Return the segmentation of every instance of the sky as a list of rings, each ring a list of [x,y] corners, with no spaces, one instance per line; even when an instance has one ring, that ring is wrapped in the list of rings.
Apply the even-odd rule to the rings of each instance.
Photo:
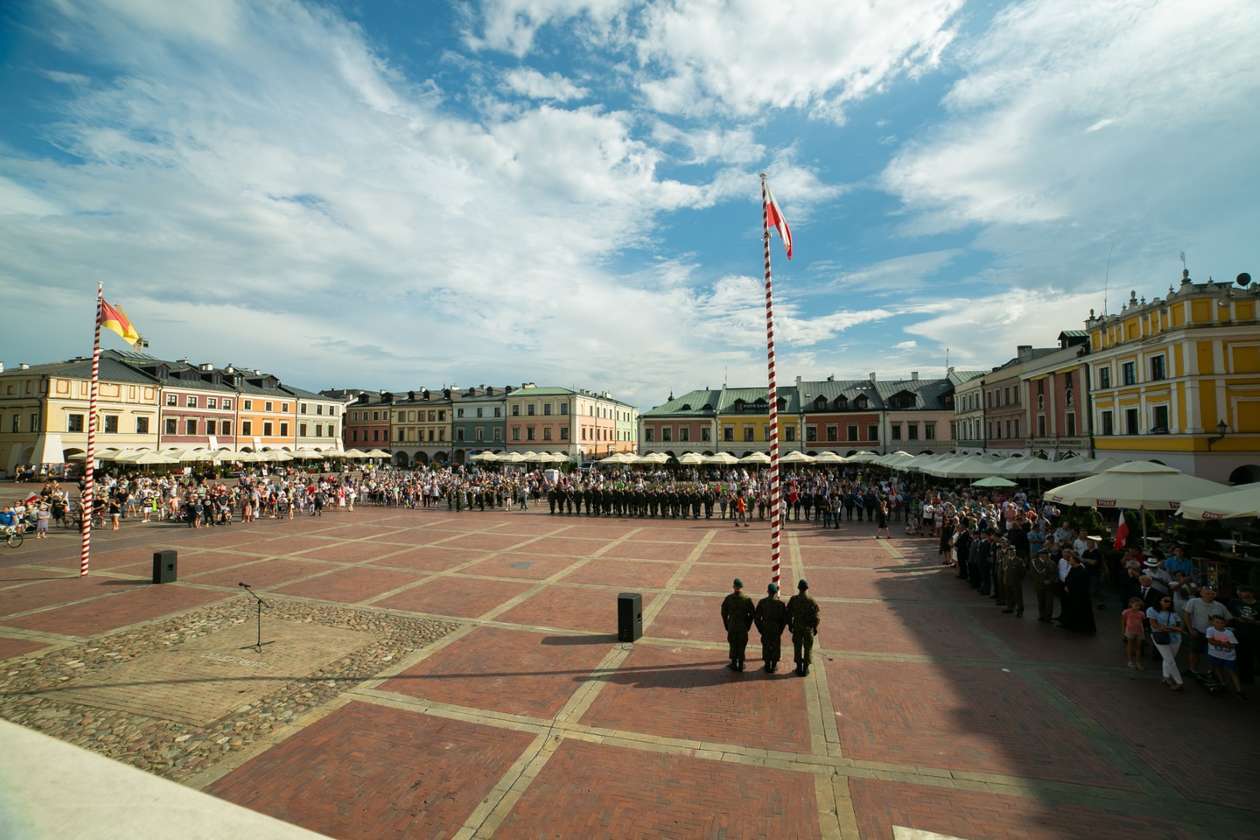
[[[764,171],[795,236],[793,260],[773,242],[779,378],[944,376],[946,365],[983,370],[1013,357],[1016,345],[1052,346],[1061,329],[1080,329],[1090,310],[1116,312],[1130,296],[1159,297],[1180,278],[1182,251],[1196,281],[1260,271],[1260,73],[1260,4],[1250,0],[1020,0],[1008,3],[955,0],[485,0],[478,2],[210,0],[193,5],[156,0],[13,0],[0,7],[0,358],[8,367],[89,353],[95,283],[128,312],[158,357],[267,369],[298,387],[412,388],[531,382],[599,389],[645,409],[693,388],[766,383],[759,177]]]

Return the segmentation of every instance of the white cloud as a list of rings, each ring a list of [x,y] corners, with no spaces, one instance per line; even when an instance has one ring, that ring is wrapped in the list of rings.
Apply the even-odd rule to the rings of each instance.
[[[915,75],[938,64],[941,53],[954,37],[950,24],[963,0],[891,0],[879,3],[839,3],[832,0],[783,0],[773,3],[751,0],[686,2],[665,0],[650,4],[643,12],[643,26],[630,37],[642,64],[652,72],[643,74],[640,86],[650,106],[659,112],[700,116],[720,112],[759,117],[768,108],[799,108],[840,123],[845,105],[864,98],[898,78]]]
[[[531,68],[518,68],[507,72],[504,76],[504,81],[510,90],[528,98],[563,102],[588,97],[589,91],[557,73],[545,74]]]
[[[927,279],[962,255],[962,249],[943,249],[934,251],[910,254],[880,261],[840,275],[832,284],[838,288],[879,293],[901,293],[921,287]]]
[[[756,142],[754,132],[747,128],[724,129],[720,128],[702,128],[685,130],[661,120],[656,120],[652,126],[652,137],[655,142],[665,147],[680,147],[683,151],[682,162],[689,164],[702,164],[713,162],[741,165],[754,163],[764,158],[766,151],[764,146]]]
[[[474,16],[473,24],[465,34],[465,40],[473,48],[489,48],[509,52],[520,58],[532,49],[535,35],[539,29],[549,24],[581,17],[597,28],[604,28],[629,4],[629,0],[482,0],[479,16]]]
[[[50,80],[59,84],[72,85],[86,85],[90,83],[89,77],[77,73],[48,69],[40,70],[41,75]]]
[[[906,352],[914,350],[919,346],[916,340],[906,340],[897,343],[893,346],[895,350]]]

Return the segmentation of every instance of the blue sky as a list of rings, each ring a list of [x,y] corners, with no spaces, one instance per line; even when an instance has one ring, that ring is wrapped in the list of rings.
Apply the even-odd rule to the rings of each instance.
[[[1044,345],[1101,307],[1108,272],[1112,312],[1129,296],[1160,296],[1179,276],[1183,249],[1196,280],[1259,271],[1260,66],[1251,55],[1260,30],[1260,5],[1247,0],[1062,2],[669,0],[487,0],[477,3],[204,2],[196,15],[163,0],[59,0],[3,4],[0,14],[0,292],[7,302],[0,356],[8,365],[87,352],[94,283],[101,280],[162,356],[266,368],[297,385],[405,388],[526,381],[603,388],[646,408],[675,389],[765,382],[757,172],[765,170],[796,235],[796,259],[775,255],[780,377],[942,375],[946,357],[963,369],[1001,364],[1023,342]]]

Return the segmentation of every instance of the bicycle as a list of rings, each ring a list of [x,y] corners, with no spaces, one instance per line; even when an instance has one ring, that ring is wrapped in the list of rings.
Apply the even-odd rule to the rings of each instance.
[[[24,538],[23,534],[19,532],[15,526],[5,526],[0,533],[3,533],[6,545],[12,548],[18,548],[23,544]]]

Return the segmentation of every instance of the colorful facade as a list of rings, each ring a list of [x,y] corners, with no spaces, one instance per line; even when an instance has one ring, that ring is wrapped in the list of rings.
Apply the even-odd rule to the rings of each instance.
[[[558,387],[539,387],[530,382],[506,395],[506,446],[508,451],[530,451],[562,452],[574,458],[601,458],[617,452],[634,452],[637,448],[638,410],[604,392]],[[635,432],[627,430],[632,424]]]
[[[452,432],[455,464],[465,463],[469,457],[481,451],[504,452],[506,431],[507,395],[511,388],[481,386],[477,388],[469,388],[459,392],[457,401],[453,405]]]
[[[393,396],[389,409],[390,429],[388,448],[392,451],[395,465],[400,466],[436,464],[443,465],[451,463],[453,454],[452,390],[448,389],[436,390],[423,389]]]
[[[1021,377],[1024,401],[1027,407],[1026,426],[1028,430],[1026,454],[1051,460],[1059,460],[1072,457],[1088,457],[1092,454],[1088,400],[1088,339],[1085,331],[1066,331],[1060,334],[1060,349],[1024,365]]]

